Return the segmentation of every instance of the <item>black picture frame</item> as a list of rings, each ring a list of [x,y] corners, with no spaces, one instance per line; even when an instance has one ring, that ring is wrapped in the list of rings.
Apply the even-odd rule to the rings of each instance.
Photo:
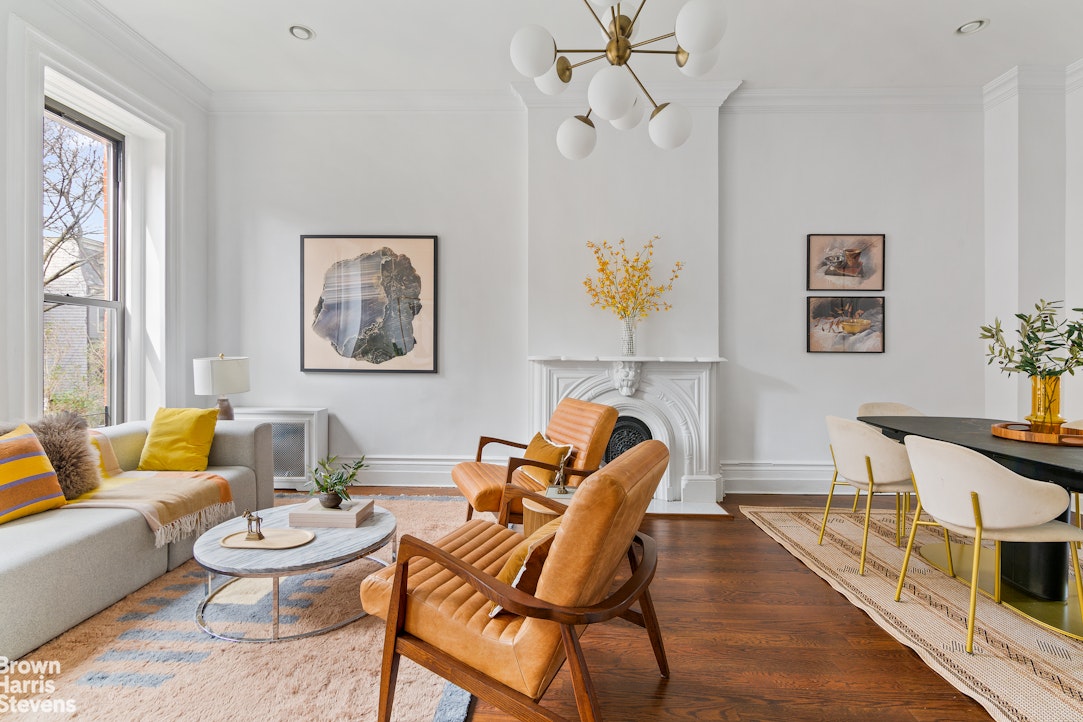
[[[869,291],[883,291],[885,279],[885,256],[886,234],[807,234],[806,291],[839,291],[846,292]]]
[[[808,296],[807,303],[806,352],[811,353],[885,353],[885,296]]]
[[[437,373],[437,235],[301,235],[300,240],[301,291],[300,356],[301,372],[354,372]]]

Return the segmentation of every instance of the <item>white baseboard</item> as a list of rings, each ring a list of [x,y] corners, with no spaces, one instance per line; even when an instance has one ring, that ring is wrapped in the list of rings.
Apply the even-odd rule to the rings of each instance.
[[[686,501],[709,497],[720,484],[724,493],[801,494],[827,494],[834,467],[829,463],[746,462],[724,462],[720,465],[721,482],[715,475],[688,477],[683,486]],[[360,472],[358,480],[360,486],[443,487],[454,488],[450,475],[452,467],[459,462],[472,460],[473,456],[386,456],[366,455],[367,467]],[[350,462],[358,458],[341,455],[339,461]],[[839,488],[838,493],[845,493],[850,490]],[[495,464],[506,460],[494,458]],[[697,498],[689,500],[688,493]]]

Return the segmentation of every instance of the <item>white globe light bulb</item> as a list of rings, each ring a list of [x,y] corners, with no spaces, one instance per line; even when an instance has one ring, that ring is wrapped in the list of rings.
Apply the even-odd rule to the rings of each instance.
[[[690,112],[683,106],[671,103],[667,103],[658,107],[654,112],[648,126],[649,136],[657,147],[667,150],[674,149],[680,146],[690,137],[692,128],[692,120]]]
[[[552,96],[558,95],[564,91],[570,81],[571,75],[571,71],[569,62],[564,56],[560,56],[547,72],[542,75],[535,78],[535,85],[542,93]],[[563,68],[566,73],[567,81],[561,78],[561,71]]]
[[[620,0],[590,0],[590,3],[596,7],[602,9],[607,9],[617,4]]]
[[[726,14],[721,0],[689,0],[678,13],[675,24],[675,33],[678,44],[690,53],[704,52],[717,46],[721,40],[726,28]]]
[[[629,130],[638,126],[644,115],[644,104],[637,98],[632,108],[628,113],[621,117],[610,121],[611,125],[618,130]]]
[[[636,87],[629,73],[623,67],[611,65],[604,68],[594,75],[588,87],[587,99],[592,110],[600,117],[606,120],[611,120],[622,117],[630,111],[636,98]]]
[[[721,53],[721,47],[717,46],[709,50],[697,53],[689,53],[686,63],[678,69],[685,75],[689,77],[699,77],[704,75],[711,71],[717,63]]]
[[[562,155],[570,160],[579,160],[589,156],[596,144],[596,130],[594,125],[586,116],[575,116],[565,119],[558,128],[556,139],[558,149]]]
[[[528,77],[535,78],[544,74],[553,64],[556,57],[556,45],[552,36],[546,29],[536,25],[522,27],[513,37],[510,46],[510,53],[513,64],[520,73]]]

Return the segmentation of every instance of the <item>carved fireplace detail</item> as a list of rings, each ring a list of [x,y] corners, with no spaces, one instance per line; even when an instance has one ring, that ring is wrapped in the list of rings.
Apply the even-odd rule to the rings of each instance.
[[[661,440],[670,450],[670,463],[654,497],[671,501],[700,502],[722,501],[723,492],[718,445],[713,435],[716,424],[716,371],[723,358],[670,359],[650,357],[597,357],[591,358],[531,357],[532,397],[531,420],[534,428],[544,428],[557,403],[565,396],[614,406],[623,418],[637,420],[649,430],[650,438]]]

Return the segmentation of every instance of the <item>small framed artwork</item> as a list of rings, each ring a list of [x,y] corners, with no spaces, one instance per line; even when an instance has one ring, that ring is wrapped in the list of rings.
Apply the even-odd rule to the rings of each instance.
[[[301,370],[305,372],[436,372],[437,265],[436,236],[301,235]]]
[[[807,298],[807,352],[814,353],[832,352],[841,353],[883,353],[885,349],[884,335],[885,323],[883,296],[826,296]]]
[[[885,234],[846,235],[808,234],[807,239],[807,290],[884,291]]]

